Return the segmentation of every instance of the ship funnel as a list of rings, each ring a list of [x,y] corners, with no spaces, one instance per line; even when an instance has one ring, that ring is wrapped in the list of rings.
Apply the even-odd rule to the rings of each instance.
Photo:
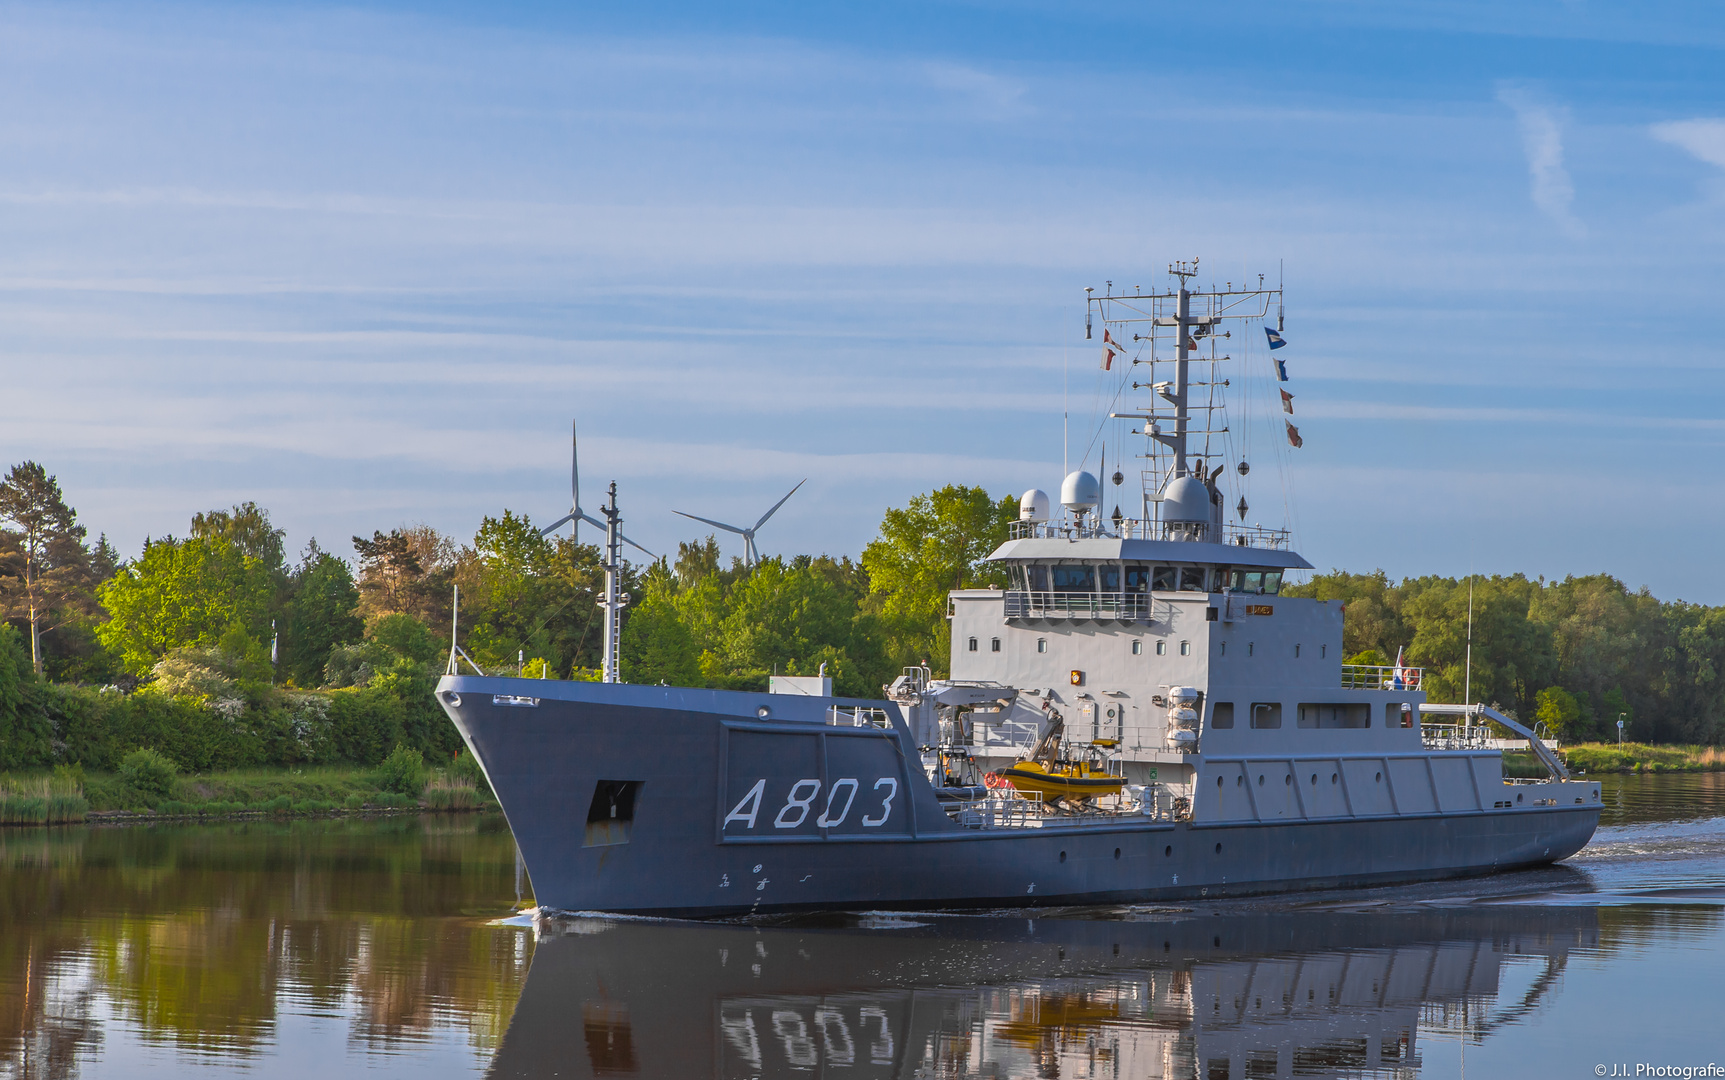
[[[1050,505],[1049,496],[1043,490],[1034,488],[1024,493],[1021,498],[1019,508],[1020,521],[1030,523],[1044,523],[1049,519]]]
[[[1063,482],[1061,490],[1061,503],[1067,509],[1077,514],[1082,514],[1092,510],[1101,502],[1101,486],[1099,480],[1091,473],[1080,470],[1069,474]]]

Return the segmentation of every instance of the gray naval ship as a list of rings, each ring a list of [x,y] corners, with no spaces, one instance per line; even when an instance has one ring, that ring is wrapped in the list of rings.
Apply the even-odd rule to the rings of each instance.
[[[1148,391],[1144,408],[1111,413],[1107,423],[1142,440],[1142,493],[1131,515],[1085,470],[1065,476],[1058,515],[1040,490],[1026,492],[1011,537],[990,558],[1010,571],[1011,586],[952,592],[950,679],[911,668],[876,700],[835,699],[822,683],[793,694],[623,684],[617,663],[621,539],[614,484],[605,511],[608,562],[604,682],[568,682],[457,674],[458,647],[435,694],[493,785],[544,909],[694,916],[820,909],[912,909],[1136,902],[1468,876],[1565,859],[1589,842],[1603,807],[1598,783],[1572,780],[1551,748],[1513,718],[1479,704],[1428,704],[1417,666],[1343,664],[1343,605],[1279,594],[1286,573],[1311,568],[1282,531],[1246,525],[1226,521],[1223,472],[1248,473],[1222,394],[1275,364],[1267,349],[1251,349],[1275,302],[1279,343],[1281,289],[1190,287],[1196,264],[1175,264],[1167,291],[1089,294],[1087,334],[1101,323],[1104,362],[1123,399]],[[1538,781],[1506,778],[1494,725],[1525,738],[1550,775]]]

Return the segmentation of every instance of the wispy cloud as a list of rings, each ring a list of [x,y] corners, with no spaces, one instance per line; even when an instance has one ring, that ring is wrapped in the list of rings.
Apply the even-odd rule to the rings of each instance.
[[[1574,194],[1573,183],[1564,164],[1563,129],[1568,120],[1568,110],[1548,104],[1527,88],[1505,84],[1498,87],[1497,98],[1516,114],[1530,175],[1531,196],[1536,206],[1571,236],[1583,236],[1586,230],[1571,210]]]
[[[1725,119],[1697,118],[1688,120],[1657,123],[1651,126],[1650,131],[1654,138],[1678,146],[1704,162],[1725,169]]]

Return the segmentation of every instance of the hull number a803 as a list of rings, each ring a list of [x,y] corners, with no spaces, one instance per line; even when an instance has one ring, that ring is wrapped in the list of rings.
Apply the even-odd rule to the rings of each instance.
[[[858,824],[866,828],[877,828],[888,823],[899,787],[898,778],[881,776],[865,792],[861,780],[846,777],[833,781],[821,801],[822,781],[813,778],[801,779],[791,784],[783,803],[770,820],[771,827],[777,829],[795,829],[805,824],[811,813],[819,813],[812,823],[819,828],[834,828],[844,824],[855,808],[860,815]],[[767,780],[763,777],[754,783],[722,821],[726,830],[734,823],[741,823],[747,829],[755,829],[767,800]]]

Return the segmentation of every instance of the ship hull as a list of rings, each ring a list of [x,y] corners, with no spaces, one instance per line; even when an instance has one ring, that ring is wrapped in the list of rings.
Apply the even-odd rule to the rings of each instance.
[[[839,703],[878,707],[883,725],[834,726],[825,699],[686,689],[450,676],[439,683],[438,698],[484,769],[512,828],[542,907],[691,917],[822,909],[986,908],[1158,901],[1405,882],[1474,875],[1562,860],[1585,846],[1598,825],[1599,804],[1274,822],[1174,822],[1129,816],[1040,820],[1038,827],[968,828],[950,818],[927,781],[904,724],[887,703]]]

